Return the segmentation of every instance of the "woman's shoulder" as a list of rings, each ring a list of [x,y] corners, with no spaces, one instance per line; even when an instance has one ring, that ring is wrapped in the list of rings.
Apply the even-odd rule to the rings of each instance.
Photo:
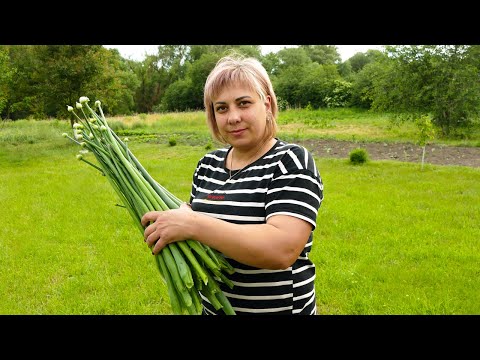
[[[303,146],[296,143],[290,143],[283,140],[277,139],[277,142],[275,147],[275,151],[280,152],[292,152],[298,154],[307,154],[311,156],[311,155],[308,149],[307,149]]]
[[[291,171],[306,170],[310,171],[316,174],[318,170],[316,166],[314,158],[312,154],[308,149],[303,146],[299,144],[294,143],[290,143],[282,140],[278,140],[275,148],[275,152],[280,155],[281,161],[287,170]]]
[[[223,161],[228,151],[228,148],[220,148],[216,149],[206,153],[199,161],[201,163],[211,163],[212,161],[216,162],[221,161]]]

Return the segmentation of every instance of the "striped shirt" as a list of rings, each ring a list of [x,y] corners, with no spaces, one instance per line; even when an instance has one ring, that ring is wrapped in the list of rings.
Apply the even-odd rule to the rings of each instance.
[[[281,214],[296,217],[312,224],[312,231],[301,254],[291,266],[282,270],[261,269],[243,264],[227,257],[226,258],[236,271],[231,275],[225,274],[234,284],[232,289],[221,282],[218,283],[237,314],[316,314],[316,309],[314,279],[315,281],[315,266],[308,256],[313,244],[313,231],[316,226],[317,213],[323,199],[323,184],[312,155],[302,146],[287,143],[277,139],[276,144],[261,158],[238,171],[229,179],[229,171],[226,167],[225,160],[231,148],[218,149],[206,154],[198,163],[193,178],[190,202],[194,211],[236,224],[263,224],[272,216]],[[216,311],[206,297],[202,296],[203,314],[223,314],[222,310]]]

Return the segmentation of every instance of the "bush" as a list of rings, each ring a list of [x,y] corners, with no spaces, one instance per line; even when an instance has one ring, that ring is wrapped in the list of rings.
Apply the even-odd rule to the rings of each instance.
[[[352,150],[349,155],[350,162],[355,165],[360,164],[366,163],[369,159],[368,153],[365,149],[361,148],[357,148],[357,149]]]
[[[173,137],[172,136],[169,140],[169,145],[171,146],[175,146],[177,143],[176,139]]]

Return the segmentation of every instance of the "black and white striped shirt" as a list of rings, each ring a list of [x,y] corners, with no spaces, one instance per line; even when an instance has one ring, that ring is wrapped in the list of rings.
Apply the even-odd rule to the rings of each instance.
[[[220,282],[219,284],[237,314],[315,314],[316,310],[314,281],[315,277],[315,264],[307,257],[313,245],[313,231],[316,225],[317,213],[323,199],[323,184],[312,155],[304,147],[294,144],[289,144],[277,139],[276,144],[260,159],[240,170],[230,179],[225,160],[231,148],[218,149],[207,154],[200,160],[194,173],[190,201],[193,210],[226,221],[237,224],[264,224],[271,216],[279,214],[293,216],[309,222],[312,226],[312,232],[302,252],[293,265],[283,270],[274,270],[262,269],[242,264],[230,258],[226,258],[235,269],[235,273],[227,276],[234,284],[233,289]],[[202,297],[205,314],[224,313],[215,310],[206,297]]]

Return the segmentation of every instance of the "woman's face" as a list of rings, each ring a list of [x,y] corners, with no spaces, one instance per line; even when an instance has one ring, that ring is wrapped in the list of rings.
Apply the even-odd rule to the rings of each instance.
[[[247,149],[256,146],[263,140],[266,127],[266,122],[267,112],[271,107],[271,99],[269,95],[263,102],[257,93],[244,86],[230,86],[222,90],[219,94],[217,98],[213,99],[213,107],[217,126],[222,137],[230,144],[234,147]]]

